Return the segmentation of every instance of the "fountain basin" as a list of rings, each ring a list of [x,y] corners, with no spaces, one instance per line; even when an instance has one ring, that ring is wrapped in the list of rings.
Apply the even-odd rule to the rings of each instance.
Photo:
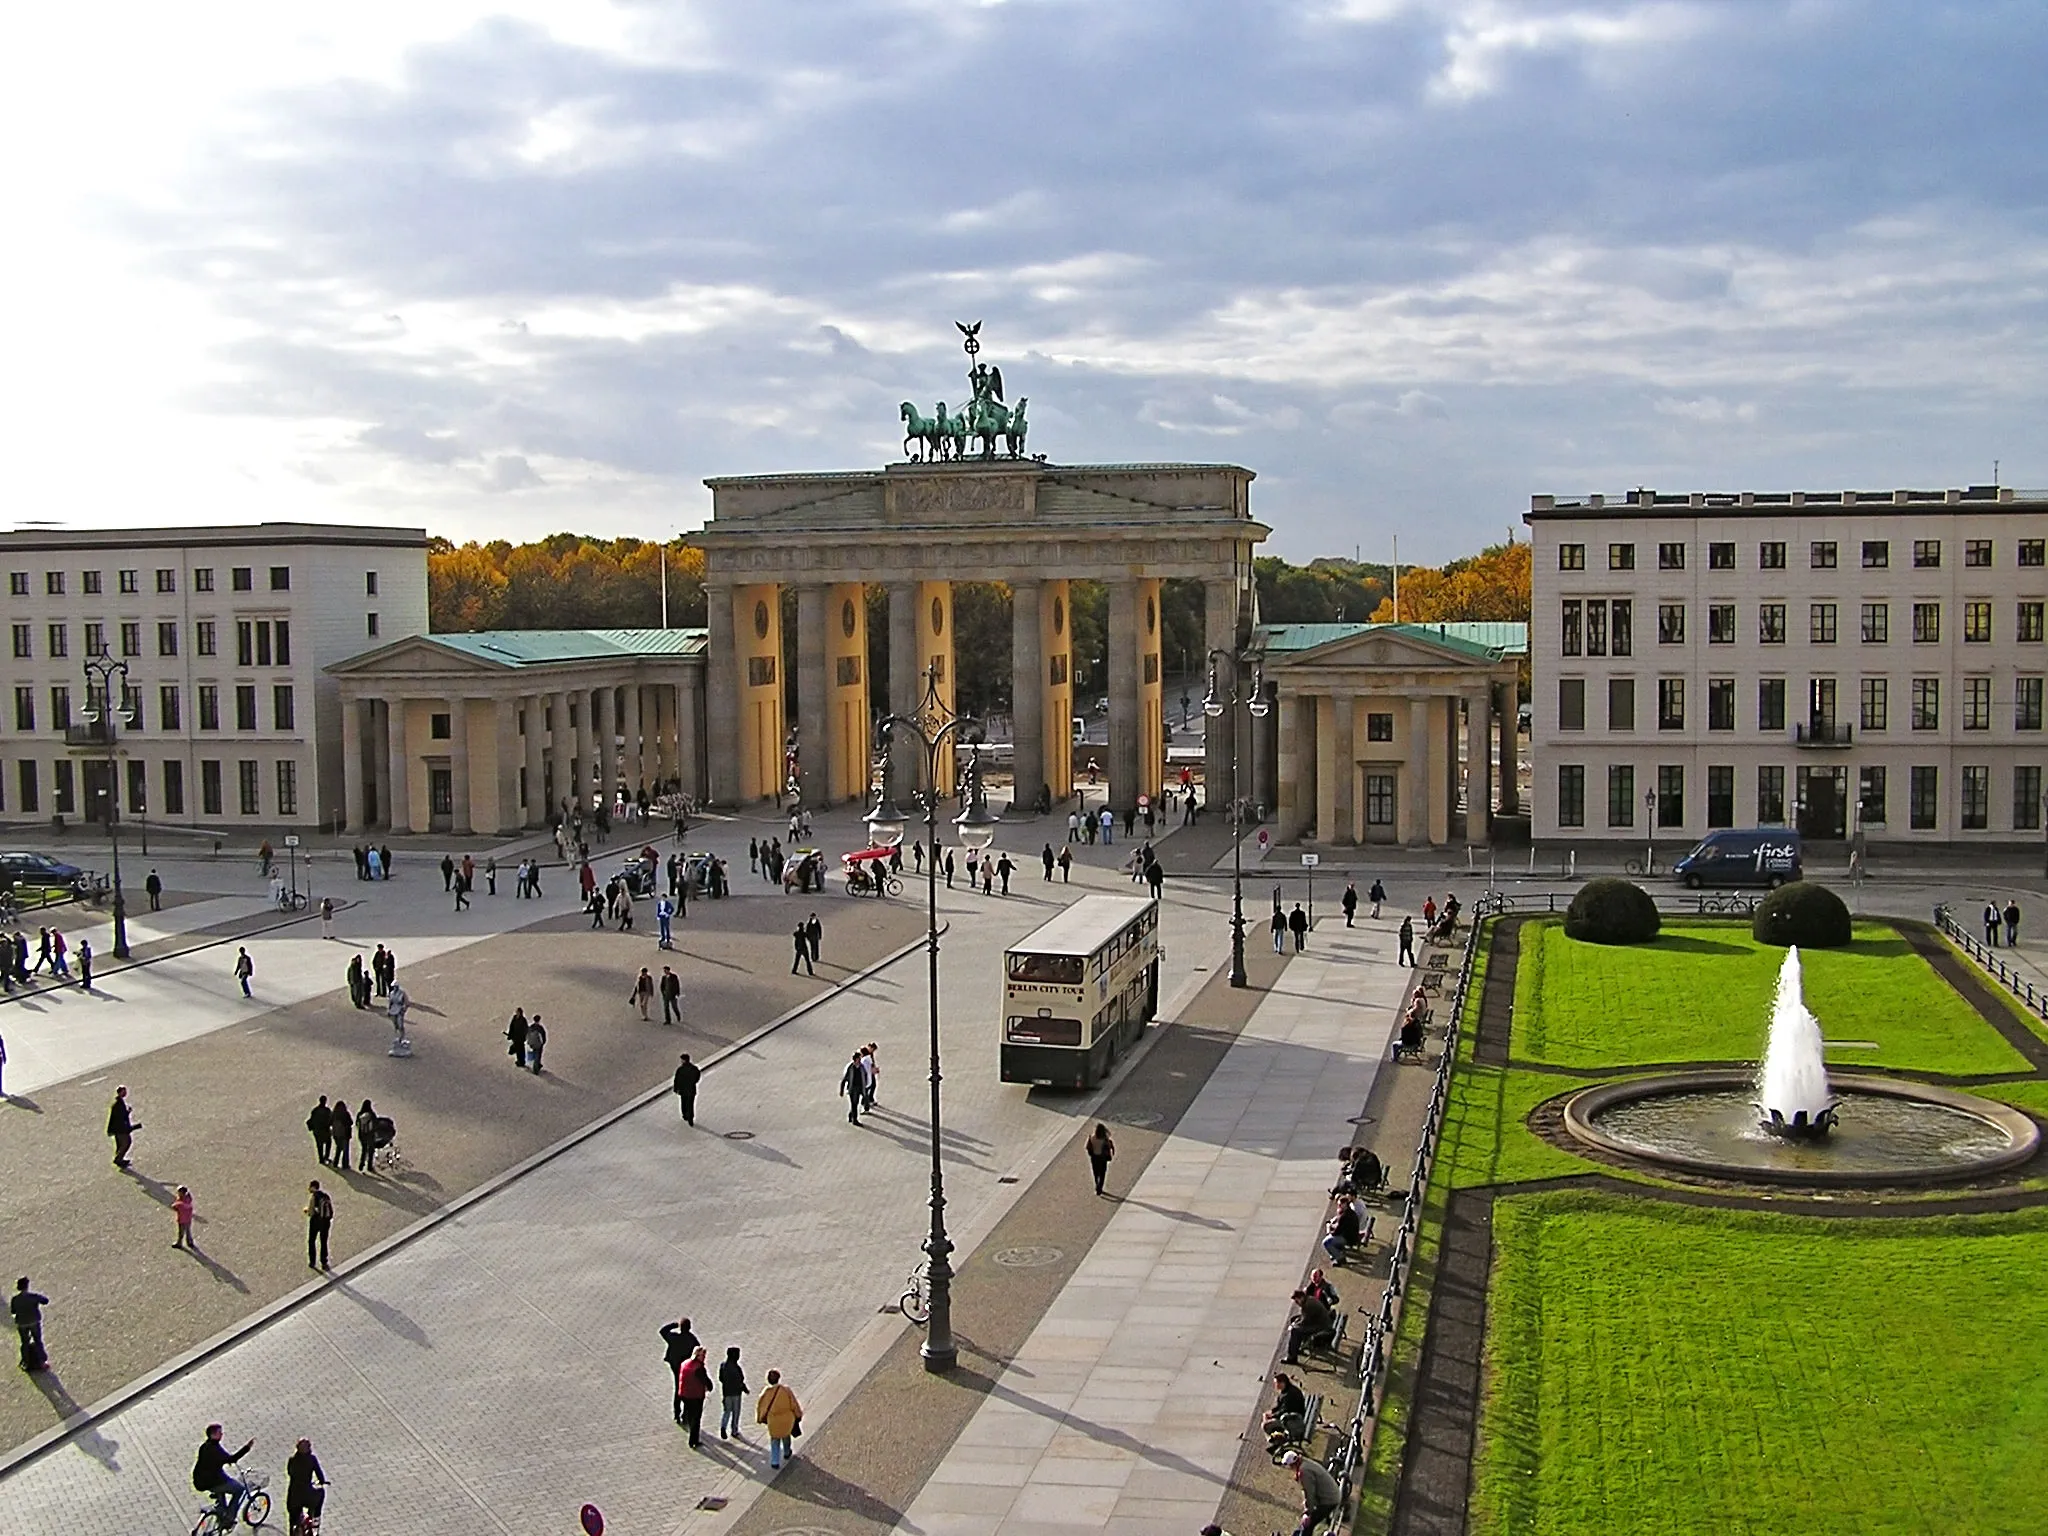
[[[2036,1122],[2015,1108],[1952,1090],[1889,1078],[1858,1076],[1832,1078],[1828,1086],[1835,1099],[1832,1131],[1823,1137],[1798,1138],[1774,1134],[1762,1124],[1755,1076],[1742,1070],[1671,1074],[1599,1084],[1572,1094],[1563,1107],[1564,1128],[1579,1143],[1622,1158],[1723,1179],[1809,1186],[1897,1185],[1978,1178],[2009,1170],[2033,1158],[2041,1136]]]

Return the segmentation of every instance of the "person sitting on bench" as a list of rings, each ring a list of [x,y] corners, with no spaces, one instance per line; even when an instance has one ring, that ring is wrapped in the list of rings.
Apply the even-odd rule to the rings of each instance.
[[[1359,1243],[1361,1235],[1361,1222],[1356,1205],[1351,1200],[1344,1200],[1327,1225],[1322,1247],[1332,1263],[1342,1264],[1349,1249]]]
[[[1261,1423],[1268,1438],[1269,1454],[1284,1445],[1303,1441],[1308,1434],[1306,1395],[1286,1372],[1276,1372],[1273,1379],[1276,1394],[1274,1402]]]
[[[1366,1148],[1349,1149],[1346,1165],[1338,1187],[1332,1194],[1375,1193],[1384,1187],[1386,1178],[1385,1169],[1374,1153]]]
[[[1326,1347],[1334,1343],[1336,1318],[1333,1310],[1319,1298],[1302,1289],[1296,1289],[1291,1296],[1297,1310],[1288,1329],[1284,1363],[1290,1365],[1298,1364],[1299,1351],[1305,1345],[1312,1347]]]
[[[1289,1468],[1300,1487],[1303,1501],[1303,1515],[1296,1527],[1296,1536],[1312,1536],[1321,1523],[1337,1512],[1342,1493],[1335,1479],[1323,1465],[1290,1450],[1282,1457],[1281,1466]]]
[[[1341,1298],[1328,1281],[1322,1268],[1312,1269],[1303,1289],[1324,1301],[1333,1311],[1341,1305]]]
[[[1405,1056],[1420,1059],[1424,1051],[1425,1039],[1425,1027],[1419,1019],[1412,1016],[1404,1020],[1393,1049],[1395,1059]]]

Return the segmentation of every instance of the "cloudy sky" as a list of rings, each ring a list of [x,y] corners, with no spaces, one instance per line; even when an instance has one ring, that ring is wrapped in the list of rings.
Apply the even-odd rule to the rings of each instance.
[[[659,536],[702,521],[707,475],[875,465],[901,456],[898,402],[962,398],[956,318],[983,320],[986,355],[1031,402],[1032,447],[1057,461],[1228,460],[1250,466],[1277,551],[1441,558],[1502,537],[1536,490],[1882,488],[1987,482],[2044,486],[2048,8],[2030,0],[776,0],[410,0],[313,7],[215,0],[205,6],[39,6],[17,21],[4,103],[11,233],[0,249],[9,513],[81,525],[296,517],[415,523],[459,539],[577,530]]]

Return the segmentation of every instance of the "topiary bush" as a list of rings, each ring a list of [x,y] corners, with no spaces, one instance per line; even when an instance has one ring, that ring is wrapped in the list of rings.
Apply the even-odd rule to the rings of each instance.
[[[1809,948],[1844,947],[1851,941],[1852,920],[1848,907],[1836,893],[1824,886],[1800,880],[1780,887],[1759,903],[1753,918],[1753,937],[1763,944]]]
[[[1567,937],[1587,942],[1614,945],[1645,943],[1657,937],[1661,923],[1653,899],[1643,889],[1628,880],[1607,876],[1589,881],[1575,896],[1568,909],[1564,924]]]

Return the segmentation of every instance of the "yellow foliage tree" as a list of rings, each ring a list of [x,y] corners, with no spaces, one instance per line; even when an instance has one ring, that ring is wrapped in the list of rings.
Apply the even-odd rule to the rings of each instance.
[[[1477,555],[1449,563],[1441,568],[1417,567],[1402,570],[1399,583],[1401,621],[1407,622],[1442,622],[1491,621],[1528,622],[1531,612],[1532,547],[1524,541],[1489,547]],[[1382,600],[1371,616],[1372,622],[1389,622],[1395,617],[1392,597]]]

